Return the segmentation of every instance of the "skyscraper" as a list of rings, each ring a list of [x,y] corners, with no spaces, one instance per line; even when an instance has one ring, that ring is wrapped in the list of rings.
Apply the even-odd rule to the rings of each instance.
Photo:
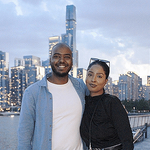
[[[143,95],[142,92],[143,92],[142,83],[142,78],[141,78],[136,74],[134,72],[128,71],[127,74],[121,74],[119,78],[119,84],[118,82],[119,92],[119,96],[120,100],[130,100],[132,99],[133,101],[141,99]]]
[[[71,48],[73,59],[73,66],[71,72],[71,76],[72,74],[75,78],[77,75],[78,59],[78,51],[76,49],[76,7],[73,5],[67,5],[66,8],[66,34],[61,34],[61,36],[55,36],[49,37],[49,57],[50,59],[52,47],[56,44],[60,42],[68,44]]]
[[[43,68],[41,65],[40,58],[35,56],[30,55],[28,56],[24,56],[23,58],[25,62],[25,70],[24,68],[25,72],[25,77],[26,81],[25,82],[25,86],[27,87],[37,81],[42,79],[42,78],[45,74],[44,66]]]
[[[77,78],[83,79],[84,83],[85,82],[87,70],[82,68],[78,68],[77,71]]]
[[[139,86],[138,88],[139,80],[139,76],[133,72],[132,71],[128,71],[127,74],[131,75],[131,99],[135,100],[134,101],[138,99],[139,93],[139,89],[138,91]]]
[[[131,75],[127,74],[120,74],[118,86],[119,92],[119,99],[122,100],[126,100],[124,99],[128,100],[131,100]]]
[[[73,69],[72,67],[73,71],[73,76],[76,77],[77,73],[77,66],[78,68],[77,63],[78,65],[77,61],[79,60],[77,60],[78,56],[77,58],[76,47],[76,7],[73,5],[67,5],[66,8],[66,32],[67,36],[69,34],[71,34],[71,43],[70,43],[71,45],[68,44],[71,48],[73,56]]]
[[[9,86],[9,54],[5,52],[0,51],[0,105],[4,107],[6,106],[8,102]]]
[[[14,103],[14,105],[21,105],[23,94],[23,93],[25,89],[25,75],[24,68],[26,68],[19,63],[18,66],[12,67],[11,68],[11,90],[10,88],[11,92],[11,103]]]
[[[147,76],[147,86],[150,86],[150,76]]]

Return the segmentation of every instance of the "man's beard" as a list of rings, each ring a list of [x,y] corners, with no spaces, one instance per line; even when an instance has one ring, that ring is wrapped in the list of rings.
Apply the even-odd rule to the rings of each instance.
[[[51,67],[54,74],[59,77],[63,77],[67,76],[72,67],[72,66],[69,68],[67,72],[61,73],[56,70],[54,66],[54,65],[51,64]]]

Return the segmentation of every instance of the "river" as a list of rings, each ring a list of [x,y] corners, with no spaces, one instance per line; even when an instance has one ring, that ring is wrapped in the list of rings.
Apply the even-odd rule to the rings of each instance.
[[[17,150],[17,132],[19,120],[19,116],[0,116],[0,150]],[[137,115],[129,116],[129,118],[131,126],[132,127],[139,125],[145,125],[143,124],[148,123],[150,126],[150,115],[146,114],[148,115],[141,116]]]
[[[0,150],[17,150],[17,132],[19,120],[19,116],[0,116]]]

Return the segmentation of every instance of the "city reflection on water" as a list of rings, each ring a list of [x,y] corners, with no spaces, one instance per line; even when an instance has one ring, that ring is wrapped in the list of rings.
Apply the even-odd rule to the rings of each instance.
[[[13,115],[9,116],[0,116],[0,150],[17,150],[17,132],[19,120],[19,116],[16,116]]]

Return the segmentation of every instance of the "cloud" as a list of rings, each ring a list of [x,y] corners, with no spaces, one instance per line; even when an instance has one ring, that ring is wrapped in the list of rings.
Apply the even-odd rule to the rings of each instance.
[[[0,0],[0,34],[0,50],[8,52],[10,56],[10,66],[13,66],[13,61],[15,57],[22,58],[26,55],[34,55],[39,57],[45,61],[48,57],[48,39],[50,36],[59,35],[66,32],[65,29],[66,5],[72,4],[76,6],[77,29],[76,38],[77,43],[76,46],[79,52],[79,67],[87,68],[87,66],[91,57],[96,57],[109,60],[111,61],[112,73],[113,78],[116,79],[121,73],[125,73],[127,71],[134,71],[141,76],[145,77],[149,73],[150,55],[150,41],[149,43],[150,35],[150,13],[149,8],[150,4],[150,0],[124,0],[120,1],[116,0],[95,0],[94,2],[89,0],[60,0],[58,5],[58,1],[41,0]]]

